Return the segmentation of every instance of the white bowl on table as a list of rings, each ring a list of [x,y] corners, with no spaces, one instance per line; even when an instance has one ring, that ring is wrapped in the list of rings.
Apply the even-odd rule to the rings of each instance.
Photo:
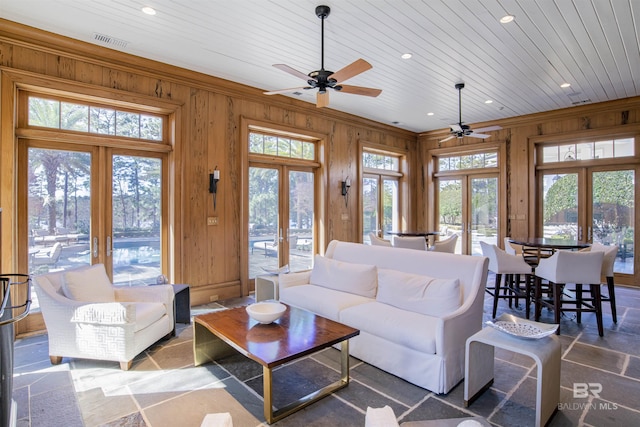
[[[251,318],[263,324],[268,324],[273,322],[280,318],[285,312],[287,307],[282,303],[275,301],[264,301],[252,304],[246,307],[247,312]]]

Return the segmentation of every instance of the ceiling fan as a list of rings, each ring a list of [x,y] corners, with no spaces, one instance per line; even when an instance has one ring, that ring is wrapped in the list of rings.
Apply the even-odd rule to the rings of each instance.
[[[459,122],[455,124],[450,125],[450,136],[440,141],[441,142],[447,141],[453,138],[457,138],[460,139],[466,136],[485,139],[491,135],[479,133],[480,132],[485,132],[499,130],[503,128],[497,125],[472,130],[468,125],[463,124],[461,112],[461,90],[465,87],[464,83],[456,83],[454,87],[458,90],[459,100]]]
[[[326,107],[329,103],[329,95],[327,89],[331,89],[352,94],[376,97],[383,91],[376,89],[365,87],[340,84],[343,82],[373,67],[363,59],[359,59],[348,65],[336,72],[330,71],[324,69],[324,20],[329,16],[330,10],[329,6],[321,5],[316,7],[315,13],[322,23],[321,28],[321,69],[305,74],[285,64],[274,64],[273,66],[294,76],[305,80],[309,86],[265,92],[266,95],[280,94],[289,92],[293,92],[302,89],[318,89],[316,104],[317,108]]]

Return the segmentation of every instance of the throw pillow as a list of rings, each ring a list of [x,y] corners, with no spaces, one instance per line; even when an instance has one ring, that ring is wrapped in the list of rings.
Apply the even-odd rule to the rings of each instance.
[[[314,257],[314,266],[310,276],[309,283],[315,285],[346,292],[371,298],[375,298],[377,285],[377,269],[375,265],[356,264],[338,261],[318,255]]]
[[[80,301],[93,302],[115,302],[115,295],[112,286],[103,264],[96,264],[86,268],[75,270],[70,270],[64,273],[62,284],[63,293],[68,298]]]
[[[462,305],[459,279],[438,279],[422,275],[412,274],[390,269],[378,269],[378,286],[377,301],[410,311],[431,316],[441,317],[454,311]]]

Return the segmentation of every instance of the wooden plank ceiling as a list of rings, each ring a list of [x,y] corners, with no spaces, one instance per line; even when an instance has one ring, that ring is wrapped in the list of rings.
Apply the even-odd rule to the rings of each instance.
[[[325,23],[325,69],[336,71],[361,57],[371,63],[374,68],[348,80],[347,84],[379,88],[384,92],[377,98],[330,92],[330,107],[416,132],[444,128],[458,121],[458,99],[454,84],[463,80],[467,86],[462,93],[462,118],[464,122],[490,124],[491,120],[640,95],[639,0],[355,0],[351,1],[289,0],[179,1],[167,0],[132,1],[122,0],[1,0],[0,17],[77,39],[213,75],[266,90],[274,90],[306,85],[304,81],[273,67],[274,63],[284,63],[306,74],[321,67],[321,22],[314,12],[318,3],[330,6],[331,12]],[[314,103],[315,89],[287,95]],[[157,13],[150,17],[139,10],[145,5],[153,6]],[[515,21],[502,25],[498,19],[507,14],[515,15]],[[108,36],[112,43],[96,40],[96,35]],[[402,53],[412,53],[412,59],[401,59]],[[559,87],[564,81],[572,85],[567,88]]]

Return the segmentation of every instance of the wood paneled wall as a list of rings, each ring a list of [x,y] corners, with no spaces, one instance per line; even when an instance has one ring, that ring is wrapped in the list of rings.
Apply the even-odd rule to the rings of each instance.
[[[14,250],[17,239],[16,222],[16,200],[21,196],[16,193],[14,172],[16,145],[14,116],[16,75],[26,84],[62,87],[76,93],[85,91],[119,101],[153,105],[157,101],[176,106],[173,151],[170,157],[171,183],[170,243],[173,263],[172,280],[192,285],[192,304],[208,302],[212,296],[220,299],[241,295],[240,254],[248,249],[240,239],[242,227],[241,198],[241,128],[242,118],[251,119],[326,136],[325,148],[327,200],[323,201],[324,243],[331,240],[360,241],[357,198],[353,197],[346,208],[340,192],[340,182],[345,176],[358,176],[358,143],[362,141],[409,150],[411,160],[416,158],[416,134],[389,126],[285,97],[263,95],[261,90],[62,37],[0,19],[0,72],[3,76],[1,149],[0,204],[3,209],[2,266],[17,268]],[[208,189],[208,175],[217,164],[221,172],[215,213]],[[219,226],[207,226],[207,216],[219,216]],[[350,194],[357,195],[361,191],[355,178]]]

